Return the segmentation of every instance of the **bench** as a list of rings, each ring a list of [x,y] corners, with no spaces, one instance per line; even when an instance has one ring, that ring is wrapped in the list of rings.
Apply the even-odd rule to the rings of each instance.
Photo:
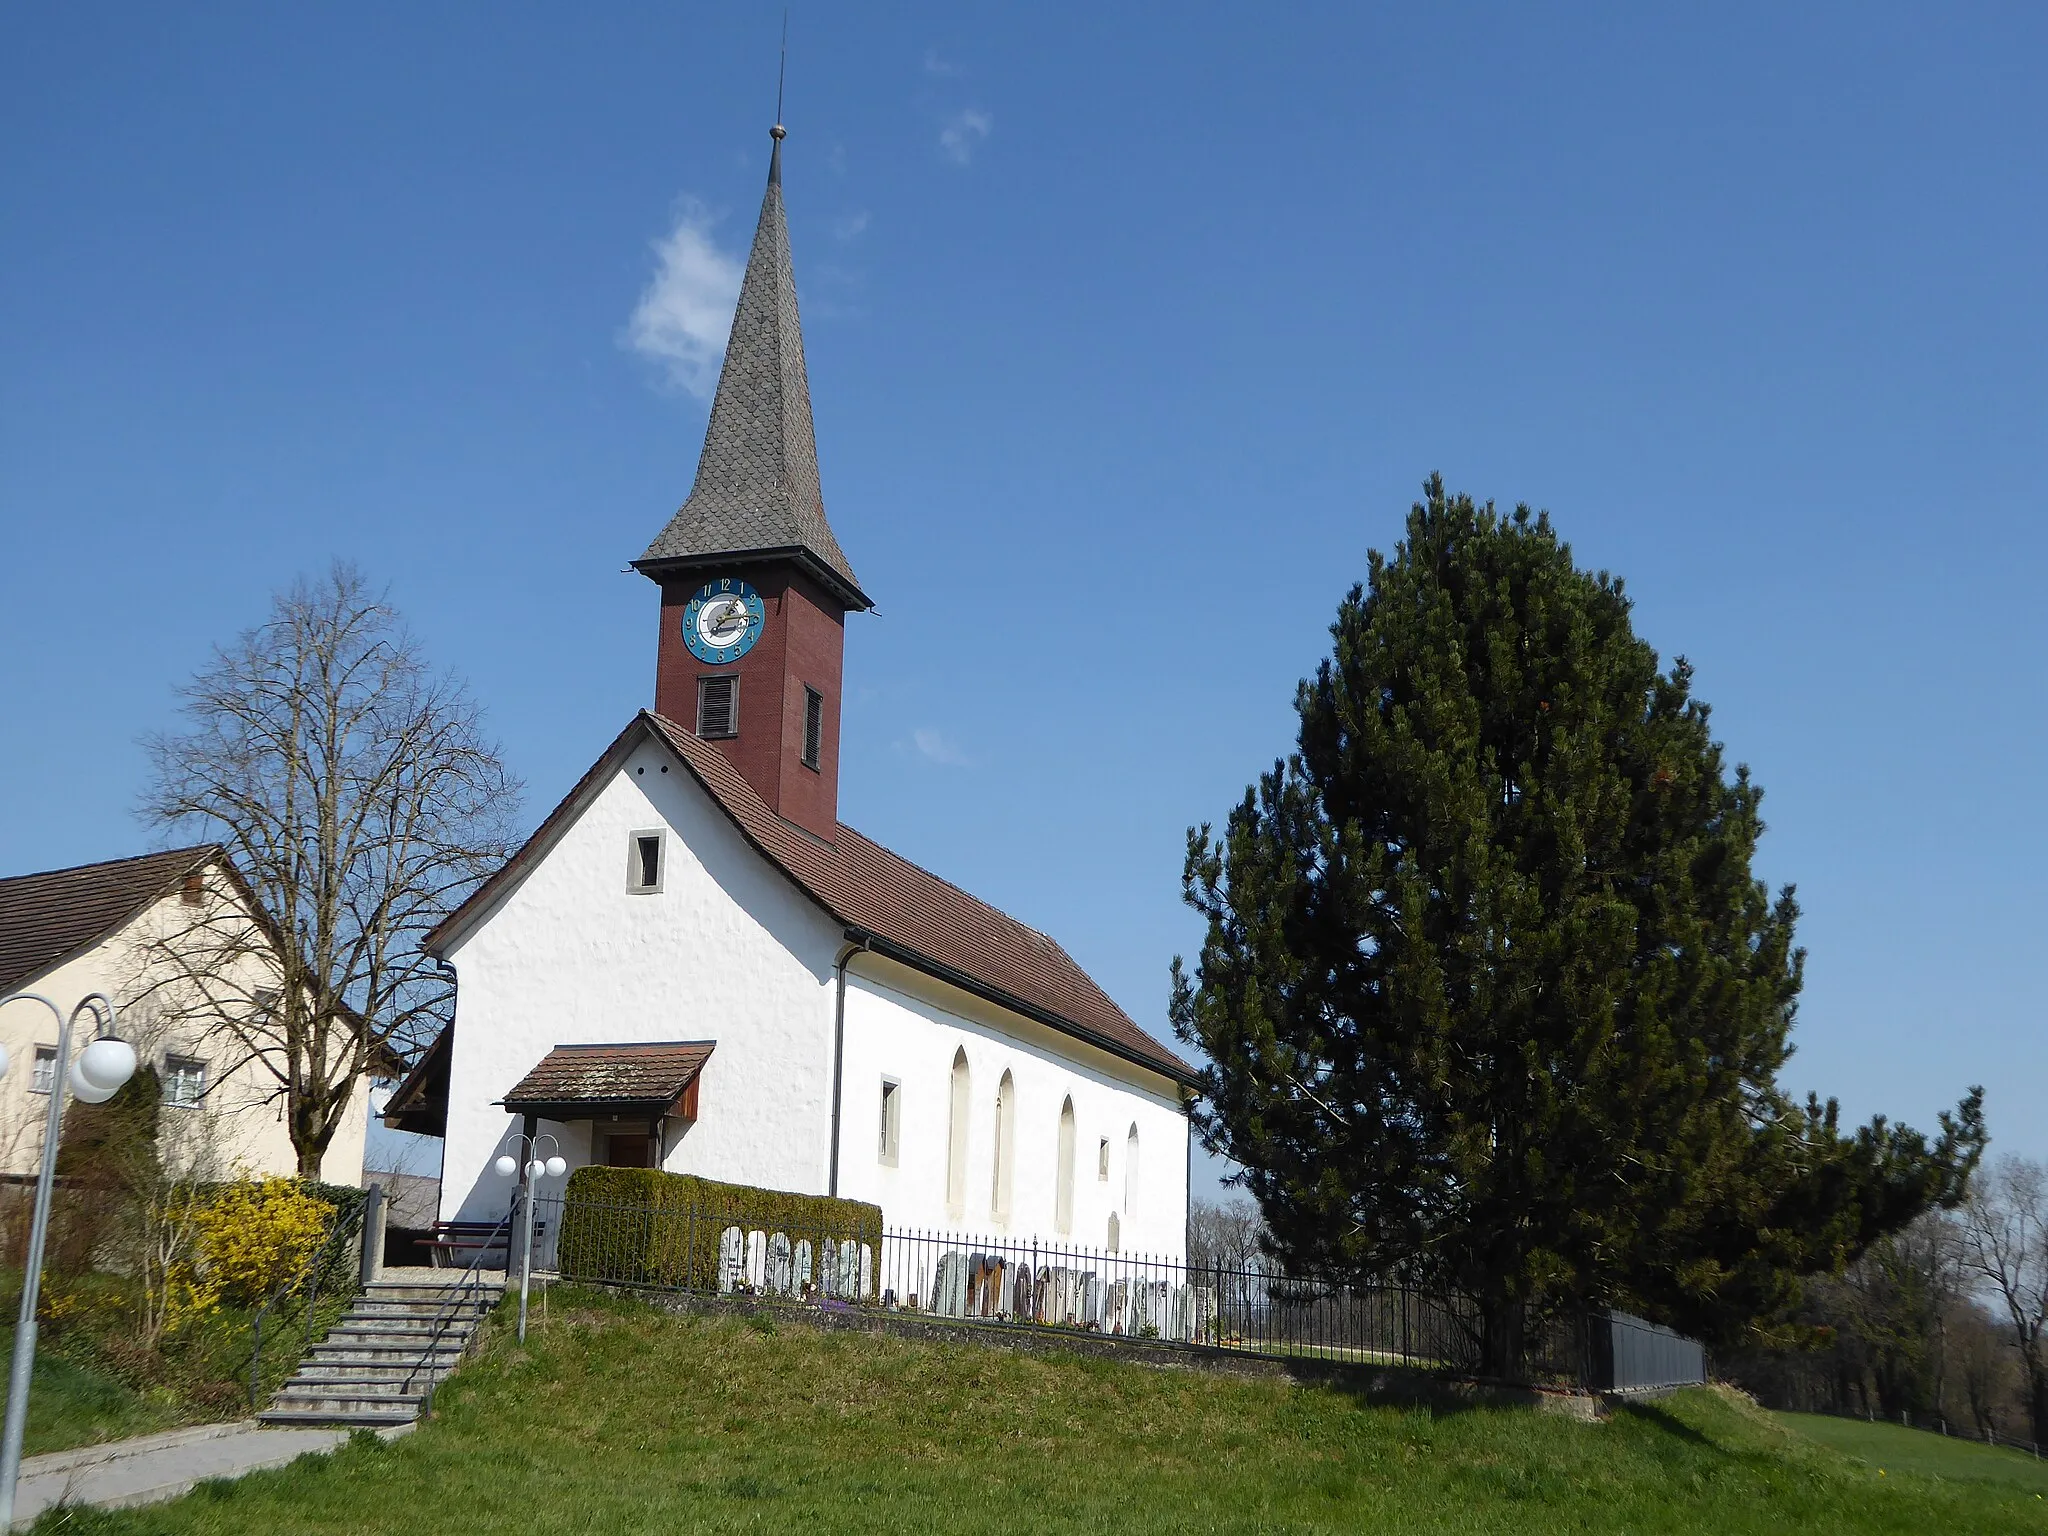
[[[427,1248],[433,1268],[468,1267],[481,1254],[486,1261],[481,1267],[505,1267],[509,1261],[510,1229],[501,1232],[497,1222],[457,1221],[436,1222],[423,1246]],[[545,1222],[535,1221],[532,1240],[538,1245],[545,1231]],[[501,1255],[501,1262],[495,1266],[488,1262],[491,1254]]]

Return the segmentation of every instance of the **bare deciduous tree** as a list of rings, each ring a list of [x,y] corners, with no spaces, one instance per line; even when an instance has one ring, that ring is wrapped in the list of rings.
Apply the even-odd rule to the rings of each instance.
[[[2048,1442],[2048,1166],[2024,1158],[2005,1157],[1977,1179],[1965,1211],[1966,1251],[1969,1263],[2003,1306],[2025,1375],[2027,1406],[2036,1443]]]
[[[519,789],[484,730],[481,710],[462,683],[431,668],[399,616],[353,567],[342,563],[276,597],[267,621],[243,633],[182,691],[186,729],[147,740],[155,774],[142,813],[166,829],[202,831],[225,845],[262,911],[231,901],[201,901],[152,947],[167,976],[157,1005],[199,1020],[274,1077],[302,1174],[313,1177],[367,1069],[387,1047],[406,1054],[443,1018],[451,989],[419,947],[427,932],[508,855]]]
[[[1219,1203],[1196,1201],[1191,1204],[1188,1219],[1188,1249],[1190,1266],[1197,1268],[1223,1268],[1233,1270],[1253,1270],[1261,1265],[1266,1228],[1256,1205],[1248,1199],[1238,1198]]]

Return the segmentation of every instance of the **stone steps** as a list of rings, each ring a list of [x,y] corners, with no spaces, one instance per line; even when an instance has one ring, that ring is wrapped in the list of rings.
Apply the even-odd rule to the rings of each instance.
[[[503,1296],[502,1282],[483,1285],[473,1308],[452,1274],[447,1284],[413,1280],[370,1283],[334,1328],[309,1352],[258,1419],[268,1426],[386,1427],[415,1421],[428,1392],[457,1366],[485,1312]]]

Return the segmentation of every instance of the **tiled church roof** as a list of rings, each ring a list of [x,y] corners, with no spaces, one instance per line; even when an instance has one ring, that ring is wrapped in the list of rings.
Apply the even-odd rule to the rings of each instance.
[[[0,996],[5,994],[111,932],[150,905],[192,871],[224,856],[219,846],[208,844],[81,866],[0,879]]]
[[[644,710],[539,828],[519,853],[427,938],[428,951],[438,954],[472,914],[483,912],[544,852],[645,731],[668,746],[752,844],[850,934],[884,955],[941,978],[1182,1083],[1194,1084],[1194,1070],[1132,1021],[1055,941],[841,824],[834,843],[826,843],[774,813],[719,749],[660,716]]]
[[[782,194],[778,127],[767,187],[733,322],[693,489],[685,503],[634,566],[653,575],[670,566],[725,556],[793,555],[805,561],[854,608],[870,607],[825,517],[817,464],[812,412]]]

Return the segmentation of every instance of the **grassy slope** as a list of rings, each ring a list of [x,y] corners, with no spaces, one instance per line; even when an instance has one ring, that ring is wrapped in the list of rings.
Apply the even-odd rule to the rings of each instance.
[[[31,1386],[24,1450],[25,1456],[154,1432],[185,1421],[174,1406],[147,1398],[116,1377],[46,1351],[39,1351]],[[0,1360],[11,1359],[14,1329],[0,1327]]]
[[[498,1330],[484,1352],[441,1394],[436,1421],[394,1444],[364,1443],[147,1511],[51,1513],[37,1529],[73,1532],[410,1532],[428,1528],[535,1532],[737,1529],[1072,1530],[1550,1532],[2048,1532],[2048,1504],[2015,1487],[1889,1475],[1792,1435],[1736,1401],[1704,1390],[1594,1426],[1505,1408],[1440,1414],[1366,1406],[1344,1393],[1071,1358],[664,1317],[629,1304],[556,1293],[550,1321],[521,1352]]]
[[[1894,1476],[1906,1472],[1952,1480],[2002,1483],[2033,1493],[2048,1495],[2048,1463],[2019,1451],[1886,1423],[1817,1415],[1784,1413],[1772,1415],[1778,1422],[1812,1440],[1831,1447]]]

